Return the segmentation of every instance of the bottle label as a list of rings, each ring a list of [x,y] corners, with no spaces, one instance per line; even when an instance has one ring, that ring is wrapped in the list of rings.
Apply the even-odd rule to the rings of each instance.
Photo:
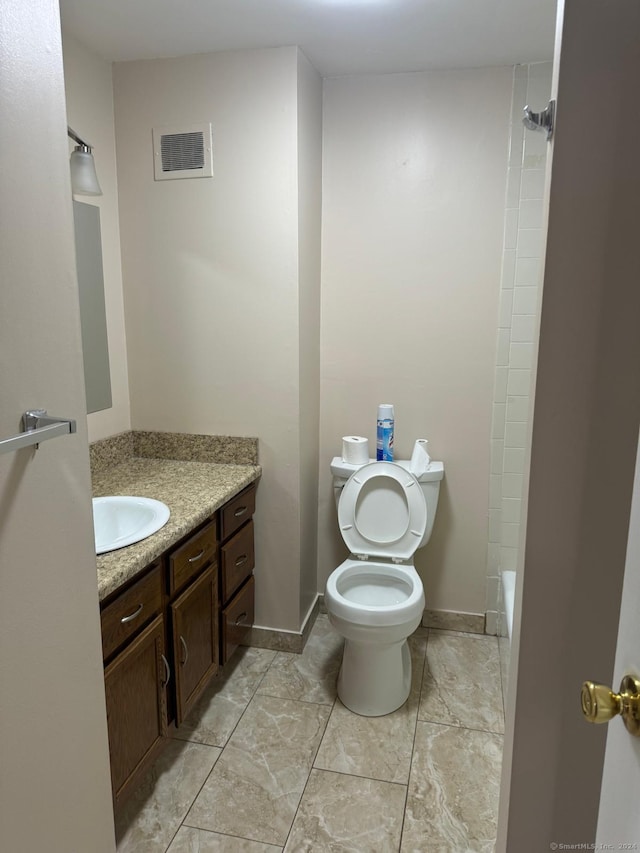
[[[385,419],[377,421],[377,436],[376,457],[377,461],[393,461],[394,425],[393,421]]]

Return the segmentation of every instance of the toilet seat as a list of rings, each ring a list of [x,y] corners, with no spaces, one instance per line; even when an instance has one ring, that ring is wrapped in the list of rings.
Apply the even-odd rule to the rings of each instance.
[[[407,470],[396,464],[388,462],[373,462],[361,467],[349,478],[342,491],[338,506],[338,518],[340,531],[351,553],[360,557],[377,557],[394,561],[409,560],[420,544],[427,525],[427,509],[424,494],[416,478]]]

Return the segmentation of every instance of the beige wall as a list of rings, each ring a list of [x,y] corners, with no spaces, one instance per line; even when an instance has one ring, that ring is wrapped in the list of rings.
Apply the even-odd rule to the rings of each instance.
[[[58,5],[44,0],[4,0],[0,25],[0,49],[3,83],[0,94],[0,359],[2,366],[2,405],[0,409],[0,439],[19,432],[21,412],[37,406],[77,420],[78,434],[43,442],[38,450],[26,449],[0,457],[0,849],[12,853],[89,851],[107,853],[115,849],[112,814],[96,568],[93,540],[78,297],[75,264]]]
[[[300,406],[300,516],[301,520],[300,599],[300,612],[303,619],[316,598],[317,588],[318,466],[320,389],[320,294],[322,162],[322,79],[300,50],[298,56],[298,219],[299,291]]]
[[[111,65],[86,48],[71,36],[64,34],[64,69],[68,124],[83,138],[94,146],[94,158],[103,195],[99,197],[77,197],[82,202],[97,205],[100,209],[105,299],[113,407],[88,415],[89,440],[93,441],[131,429],[121,264],[113,105],[113,93]],[[69,150],[73,149],[73,143],[69,139]]]
[[[512,68],[502,68],[325,79],[323,202],[319,585],[347,555],[336,528],[328,460],[341,451],[341,436],[350,433],[367,435],[373,447],[377,403],[395,403],[397,455],[407,458],[417,437],[428,437],[432,456],[445,462],[445,474],[433,536],[425,551],[419,552],[415,563],[424,581],[428,608],[484,613],[485,599],[490,427],[500,273]]]
[[[298,253],[298,49],[280,48],[117,64],[114,69],[114,85],[121,226],[132,422],[133,428],[258,436],[264,474],[258,492],[256,520],[256,624],[290,631],[299,629],[301,538],[301,488],[308,489],[308,478],[301,477],[301,372],[313,374],[312,360],[300,360],[300,315],[313,314],[313,281],[306,269],[310,252]],[[151,132],[153,126],[212,121],[215,178],[154,182]],[[301,273],[310,299],[299,303],[299,278]]]

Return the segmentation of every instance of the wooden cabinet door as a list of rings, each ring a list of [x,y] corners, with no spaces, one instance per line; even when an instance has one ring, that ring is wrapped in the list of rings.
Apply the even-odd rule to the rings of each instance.
[[[173,636],[174,665],[176,684],[176,724],[180,725],[210,679],[218,671],[218,633],[217,566],[208,569],[180,596],[171,604]]]
[[[129,785],[142,769],[152,760],[166,735],[165,666],[163,659],[164,643],[164,627],[163,620],[160,615],[105,668],[105,685],[113,796],[115,804],[119,801]]]

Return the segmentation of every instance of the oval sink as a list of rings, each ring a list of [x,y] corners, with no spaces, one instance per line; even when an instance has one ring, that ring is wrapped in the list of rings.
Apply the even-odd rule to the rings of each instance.
[[[164,503],[150,498],[131,496],[110,496],[106,497],[93,498],[93,511],[96,554],[101,554],[124,547],[142,540],[156,532],[165,525],[170,516],[170,510]]]

